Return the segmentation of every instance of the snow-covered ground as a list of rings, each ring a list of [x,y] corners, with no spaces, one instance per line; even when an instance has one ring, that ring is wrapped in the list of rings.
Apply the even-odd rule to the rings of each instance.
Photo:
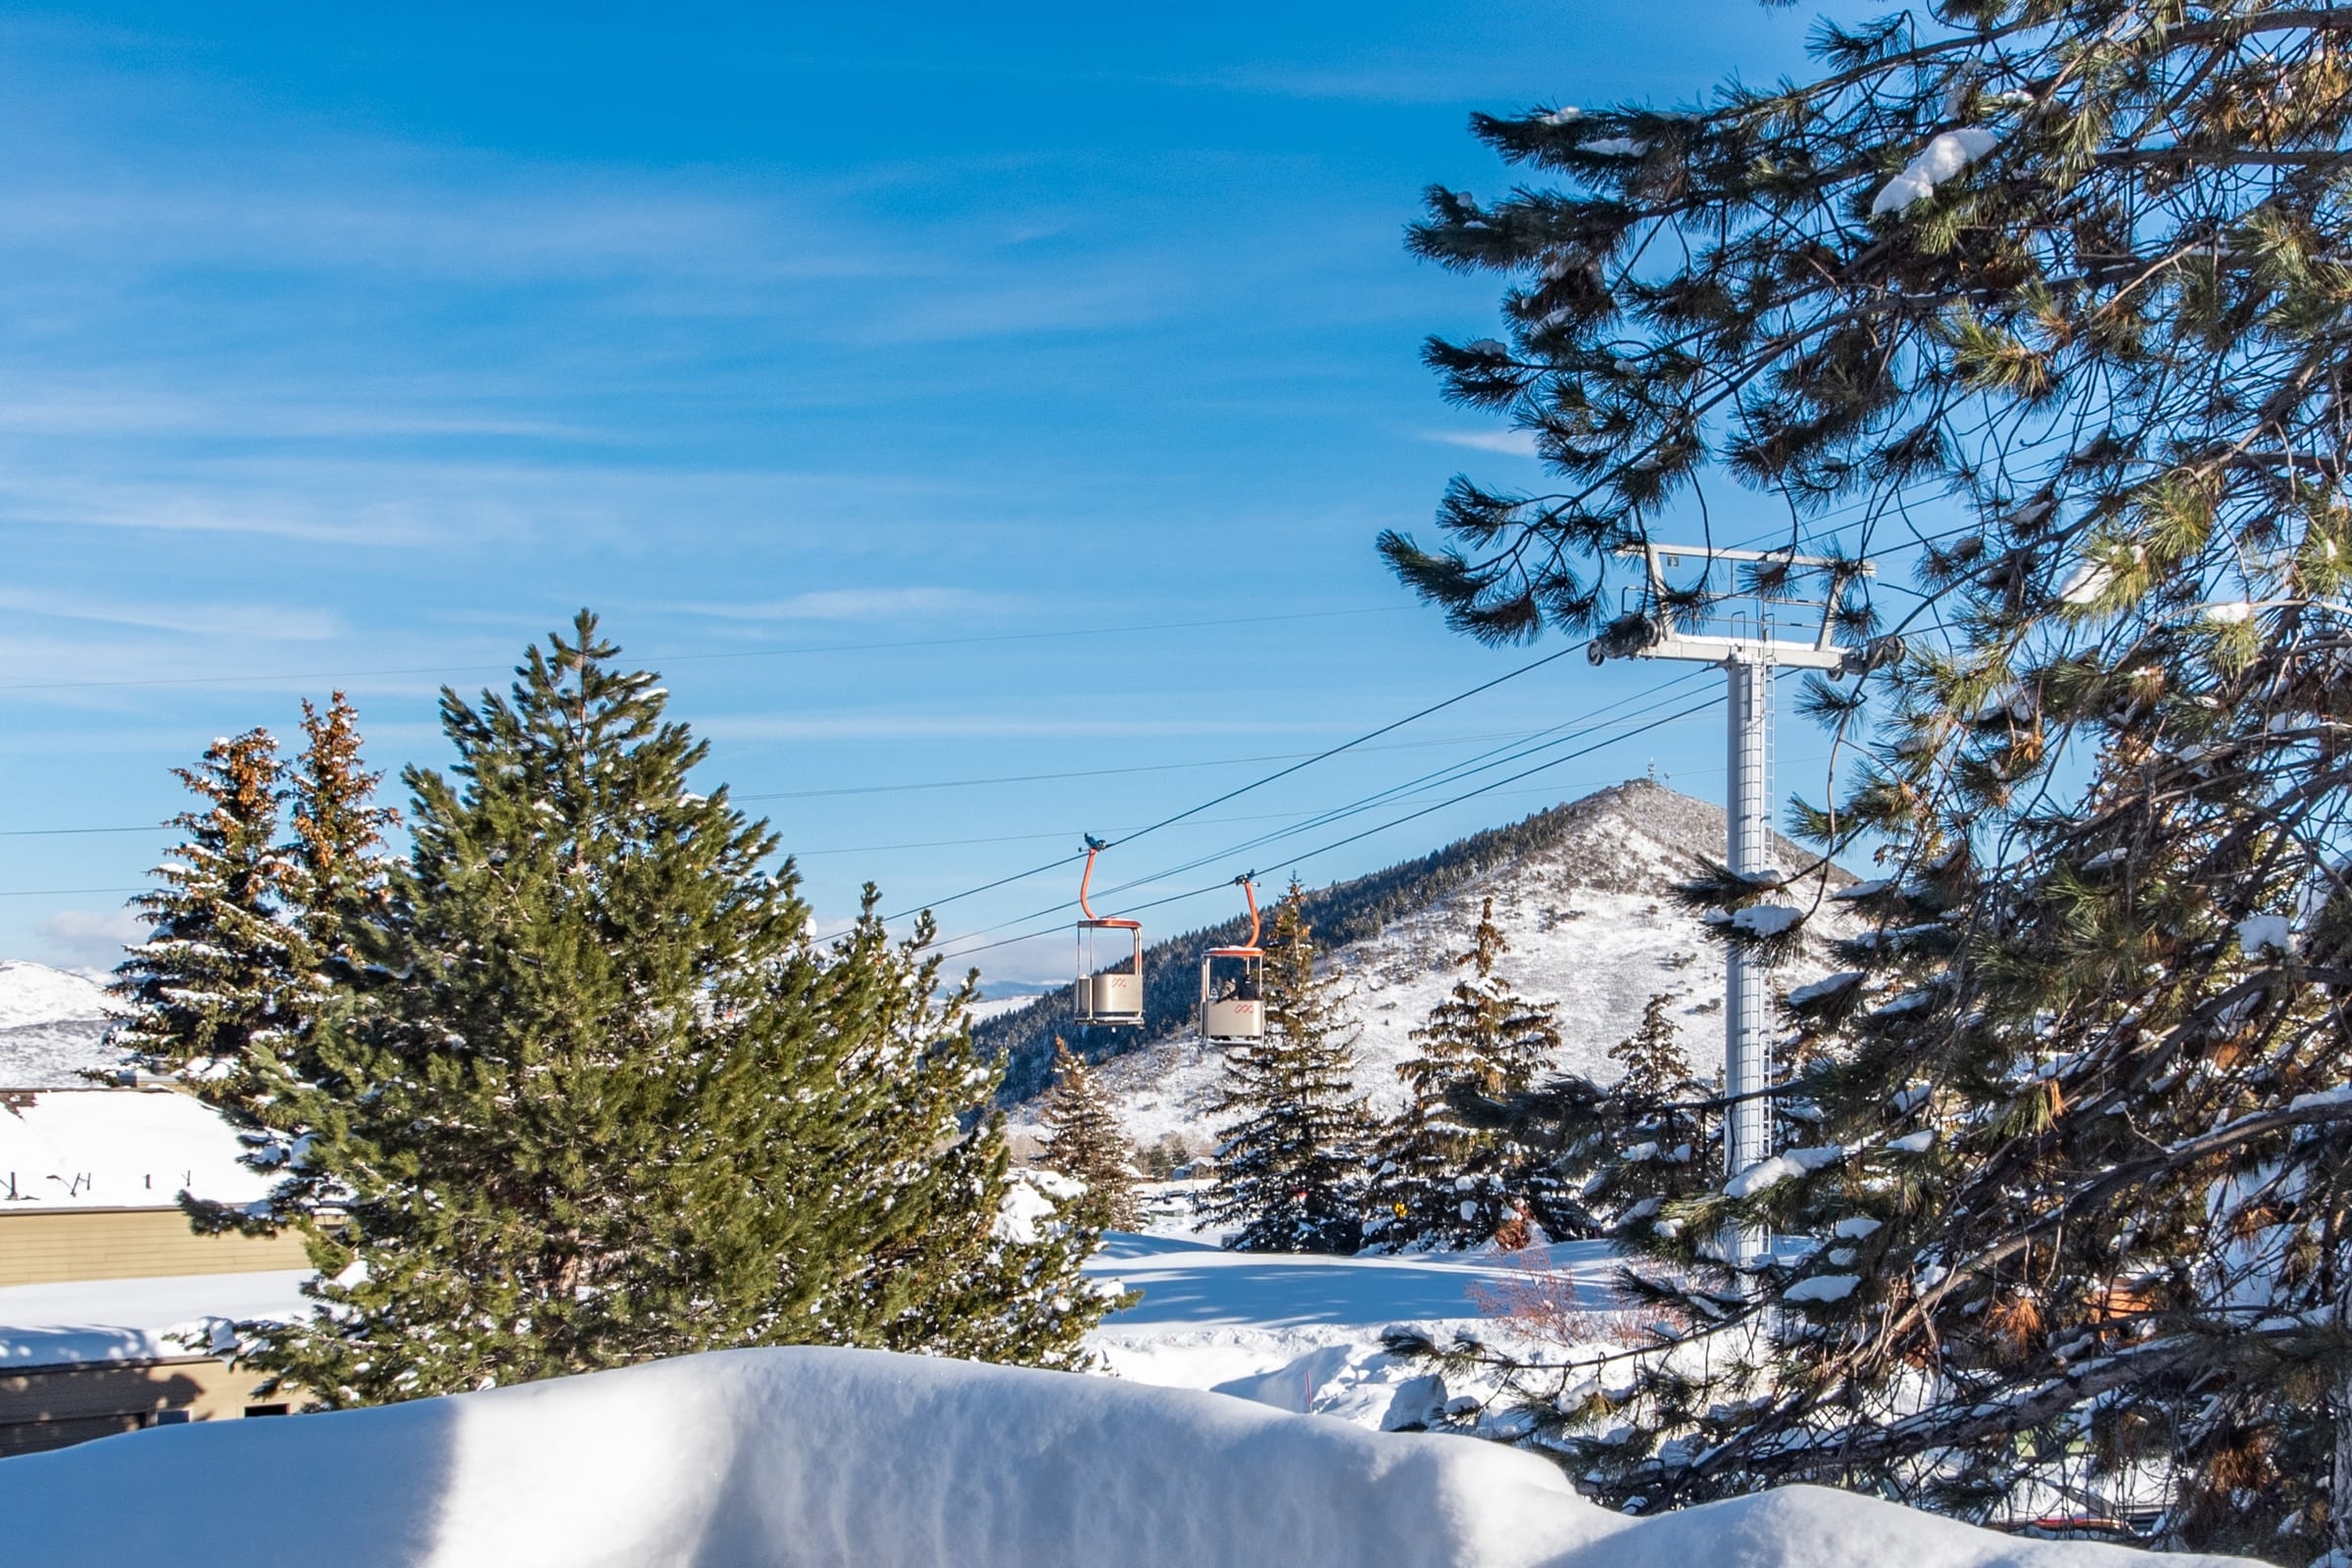
[[[297,1270],[49,1283],[0,1288],[0,1370],[180,1356],[205,1348],[215,1327],[230,1321],[291,1317],[307,1309],[299,1288],[311,1273]]]
[[[1518,1252],[1345,1257],[1224,1251],[1209,1242],[1161,1236],[1112,1235],[1089,1269],[1094,1276],[1143,1293],[1139,1303],[1106,1319],[1089,1340],[1110,1376],[1139,1383],[1222,1393],[1290,1411],[1327,1415],[1390,1431],[1426,1426],[1449,1398],[1462,1396],[1426,1368],[1389,1354],[1381,1343],[1384,1329],[1409,1325],[1444,1340],[1468,1329],[1491,1340],[1516,1338],[1510,1308],[1534,1295],[1579,1302],[1596,1323],[1618,1316],[1609,1284],[1614,1264],[1603,1243],[1566,1244]]]
[[[12,1558],[52,1568],[153,1562],[242,1568],[332,1561],[341,1568],[752,1564],[994,1568],[1183,1568],[1278,1563],[1291,1568],[2120,1568],[2140,1559],[2119,1548],[2017,1540],[1839,1493],[1798,1488],[1637,1521],[1583,1501],[1550,1463],[1529,1453],[1454,1438],[1376,1433],[1230,1398],[1124,1382],[858,1350],[802,1348],[714,1353],[591,1375],[349,1413],[164,1427],[0,1462],[0,1516]]]
[[[187,1096],[169,1090],[45,1089],[13,1099],[0,1112],[0,1210],[20,1208],[171,1206],[183,1188],[214,1201],[248,1202],[267,1195],[269,1179],[239,1163],[241,1146],[234,1132],[215,1111]]]

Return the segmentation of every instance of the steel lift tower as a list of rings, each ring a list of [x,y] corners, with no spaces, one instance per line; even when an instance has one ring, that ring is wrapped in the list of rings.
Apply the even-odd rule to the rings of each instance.
[[[1776,667],[1809,668],[1837,675],[1862,666],[1862,651],[1837,645],[1835,615],[1849,578],[1876,574],[1870,564],[1774,552],[1646,545],[1619,551],[1644,560],[1647,577],[1641,608],[1592,640],[1587,655],[1595,665],[1615,656],[1718,663],[1726,673],[1728,703],[1727,865],[1741,876],[1770,873],[1773,780],[1773,683]],[[1771,1135],[1769,1000],[1765,964],[1735,946],[1727,954],[1726,1035],[1727,1176],[1735,1176],[1768,1156]],[[1810,618],[1811,602],[1759,591],[1722,593],[1718,601],[1751,601],[1754,612],[1690,617],[1692,624],[1680,623],[1668,595],[1665,570],[1697,562],[1703,581],[1718,564],[1778,566],[1830,578],[1817,622],[1806,639],[1783,637],[1777,618],[1784,612],[1792,624]],[[1753,1263],[1766,1246],[1761,1234],[1744,1232],[1733,1240],[1734,1262]]]

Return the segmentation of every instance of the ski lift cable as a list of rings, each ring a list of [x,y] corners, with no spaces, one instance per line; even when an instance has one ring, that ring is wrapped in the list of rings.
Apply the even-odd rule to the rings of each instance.
[[[1501,747],[1402,782],[1347,804],[1323,809],[1294,824],[1204,855],[1175,867],[1103,890],[1108,895],[1135,888],[1357,815],[1395,801],[1408,791],[1426,787],[1442,787],[1592,735],[1602,724],[1594,722],[1607,710],[1646,697],[1631,713],[1620,714],[1609,723],[1640,717],[1671,702],[1670,689],[1685,682],[1679,678],[1658,691],[1619,700],[1570,724],[1554,726],[1549,738],[1513,750]],[[1690,671],[1687,678],[1700,678],[1704,671]]]
[[[1127,834],[1107,847],[1127,844],[1358,746],[1583,649],[1591,639],[1581,639],[1517,669],[1266,775]],[[885,920],[897,920],[1075,863],[1084,858],[1083,853],[1074,853],[888,915]]]
[[[1516,774],[1438,802],[1418,810],[1284,859],[1294,865],[1467,800],[1494,792],[1507,785],[1628,739],[1721,705],[1725,699],[1717,695],[1675,713],[1666,714],[1632,731],[1597,742],[1575,753],[1550,760]],[[1132,914],[1231,887],[1229,879],[1126,907],[1121,912]],[[954,958],[1049,934],[1059,926],[1046,926],[1033,932],[944,956]]]
[[[1453,805],[1483,795],[1608,746],[1721,706],[1725,699],[1720,694],[1675,712],[1663,715],[1631,731],[1595,743],[1580,751],[1555,758],[1525,770],[1294,857],[1285,857],[1286,863],[1295,865]],[[1121,912],[1130,915],[1231,888],[1231,878],[1122,908]],[[942,955],[943,959],[957,959],[1061,931],[1058,921],[1022,934]]]
[[[950,841],[917,841],[893,845],[871,845],[795,852],[798,858],[840,854],[867,854],[1010,842],[1033,842],[1067,837],[1064,831]],[[141,893],[153,891],[152,885],[137,887],[72,889],[0,890],[0,898]],[[1273,812],[1206,819],[1220,824],[1298,818],[1295,812]],[[1723,767],[1676,768],[1675,777],[1724,772]],[[1830,760],[1826,754],[1783,760],[1791,762],[1816,762]],[[1421,804],[1435,797],[1410,797],[1404,804]],[[1549,789],[1497,793],[1547,794]],[[1590,787],[1600,787],[1611,780],[1597,779],[1589,781]]]
[[[1544,657],[1484,684],[1401,718],[1392,723],[1315,755],[1290,766],[1266,775],[1155,822],[1123,837],[1114,843],[1124,844],[1182,821],[1213,807],[1290,775],[1416,720],[1428,714],[1481,693],[1504,682],[1530,672],[1588,645],[1591,639],[1581,639]],[[1071,864],[1084,857],[1079,854],[1073,854],[959,892],[938,900],[934,900],[886,917],[893,920],[904,918],[924,909],[931,909],[1037,875]],[[971,934],[979,935],[1016,921],[1001,922],[998,927],[986,928]],[[1035,915],[1018,917],[1019,919],[1038,918],[1052,910],[1041,910]],[[1067,900],[1053,906],[1053,911],[1067,907]],[[1564,759],[1555,759],[1553,762],[1543,763],[1540,767],[1549,766]],[[1443,808],[1443,805],[1427,808],[1431,810]],[[1946,532],[1961,532],[1965,529],[1955,529]],[[1377,832],[1385,829],[1372,829],[1368,832]],[[1130,883],[1122,886],[1131,887],[1138,884]],[[1425,810],[1414,815],[1428,814]],[[1456,799],[1466,799],[1471,797],[1465,796]],[[1341,842],[1355,842],[1351,839]],[[1454,804],[1450,801],[1443,804]],[[1642,733],[1639,730],[1632,733]]]
[[[730,802],[794,800],[1103,777],[1148,772],[1185,770],[1298,760],[1315,754],[1296,752],[1107,768],[929,781],[906,784],[878,784],[789,792],[728,792]],[[185,831],[167,819],[124,825],[0,829],[0,838],[136,834],[165,835]],[[1498,740],[1520,742],[1550,733],[1550,729],[1524,729],[1457,735],[1360,748],[1368,752],[1420,750]],[[884,846],[853,846],[813,850],[795,849],[796,857],[855,853],[868,849],[906,849],[1068,837],[1066,831],[1059,832]]]
[[[1340,808],[1328,809],[1293,826],[1261,834],[1126,886],[1139,887],[1218,860],[1258,851],[1294,837],[1360,815],[1383,805],[1396,805],[1400,791],[1430,782],[1441,787],[1575,741],[1592,739],[1592,745],[1467,793],[1440,799],[1429,805],[1429,810],[1440,809],[1563,761],[1587,755],[1656,726],[1650,723],[1619,734],[1592,739],[1596,730],[1605,726],[1589,724],[1541,746],[1531,747],[1479,767],[1462,769],[1449,778],[1432,775]],[[1670,700],[1660,697],[1612,722],[1641,717],[1664,706]]]
[[[1401,789],[1414,788],[1452,773],[1455,780],[1469,774],[1449,766],[1342,806],[1311,813],[1305,820],[1284,831],[1256,836],[1241,845],[1229,846],[1103,890],[1106,895],[1134,890],[1264,844],[1277,841],[1377,807]],[[1519,756],[1587,738],[1603,725],[1595,722],[1599,714],[1636,701],[1643,704],[1632,713],[1619,715],[1619,720],[1642,715],[1672,699],[1661,692],[1645,692],[1619,699],[1574,720],[1576,728]],[[966,940],[1070,908],[1069,902],[1065,900],[954,936],[935,940],[934,947]],[[1487,765],[1502,765],[1516,757]],[[1470,767],[1469,773],[1484,770]]]
[[[1172,814],[1125,836],[1118,843],[1130,843],[1378,738],[1413,722],[1545,666],[1583,648],[1587,640],[1580,640],[1519,667],[1284,767]],[[1076,863],[1085,858],[1082,851],[937,899],[929,900],[884,917],[891,922],[960,901],[1032,876]]]

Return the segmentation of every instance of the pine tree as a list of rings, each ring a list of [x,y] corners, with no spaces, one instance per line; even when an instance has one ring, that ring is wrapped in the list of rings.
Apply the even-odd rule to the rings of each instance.
[[[1475,122],[1486,142],[1544,176],[1493,204],[1438,189],[1413,245],[1446,265],[1507,275],[1506,338],[1430,345],[1450,396],[1522,424],[1564,485],[1534,497],[1456,480],[1440,513],[1449,546],[1383,539],[1391,564],[1463,629],[1489,639],[1590,630],[1603,656],[1640,651],[1664,612],[1704,614],[1722,579],[1612,618],[1614,569],[1688,496],[1724,514],[1726,480],[1766,492],[1791,521],[1782,543],[1818,557],[1877,553],[1919,596],[1886,628],[1860,575],[1751,562],[1740,591],[1825,594],[1858,680],[1810,683],[1799,707],[1864,759],[1836,808],[1795,803],[1793,822],[1827,856],[1875,846],[1884,874],[1849,901],[1876,928],[1844,950],[1849,972],[1791,1001],[1810,1058],[1777,1107],[1807,1138],[1642,1241],[1698,1338],[1560,1423],[1569,1437],[1628,1425],[1638,1441],[1566,1445],[1604,1494],[1655,1507],[1800,1478],[1857,1485],[1988,1518],[2161,1492],[2167,1544],[2351,1554],[2352,1398],[2352,1061],[2339,1004],[2352,935],[2342,858],[2352,827],[2347,760],[2352,369],[2350,12],[2251,4],[2022,6],[1997,0],[1820,27],[1816,75],[1682,109],[1544,110]],[[1707,1248],[1727,1222],[1780,1232],[1771,1259],[1738,1279]]]
[[[1050,1137],[1040,1164],[1084,1185],[1084,1198],[1069,1210],[1073,1220],[1092,1229],[1133,1231],[1142,1220],[1128,1144],[1115,1108],[1083,1060],[1055,1039],[1054,1083],[1043,1105],[1043,1120]]]
[[[570,634],[531,650],[507,697],[442,695],[443,725],[458,754],[450,773],[409,768],[414,853],[390,866],[385,895],[344,910],[364,984],[340,994],[315,1038],[322,1071],[294,1098],[310,1170],[339,1191],[338,1210],[298,1215],[322,1278],[309,1289],[321,1310],[293,1324],[244,1324],[245,1355],[329,1407],[379,1402],[729,1347],[819,1341],[1068,1365],[1100,1305],[1076,1273],[1093,1237],[1017,1202],[999,1118],[987,1109],[995,1079],[964,1024],[973,982],[942,999],[928,921],[902,944],[884,932],[871,888],[854,929],[828,946],[813,942],[792,866],[769,872],[774,837],[689,780],[708,749],[664,714],[655,676],[623,671],[584,611]]]
[[[322,713],[305,699],[302,725],[307,740],[292,781],[293,851],[299,869],[301,922],[310,947],[322,963],[349,963],[348,928],[381,901],[386,863],[382,833],[399,820],[397,811],[372,804],[382,774],[366,768],[356,711],[338,689]]]
[[[1464,1125],[1460,1102],[1467,1095],[1493,1100],[1524,1094],[1561,1043],[1552,1005],[1528,1003],[1494,969],[1507,945],[1487,898],[1469,947],[1455,961],[1469,971],[1411,1035],[1421,1049],[1398,1068],[1412,1094],[1401,1115],[1384,1130],[1373,1156],[1372,1227],[1385,1246],[1425,1245],[1457,1248],[1485,1243],[1521,1212],[1528,1198],[1529,1172],[1521,1146],[1493,1129]]]
[[[355,715],[338,692],[324,716],[304,703],[306,745],[289,785],[272,737],[261,729],[213,745],[199,769],[173,771],[213,808],[173,818],[190,837],[160,871],[171,886],[134,902],[158,928],[119,970],[115,991],[136,1010],[119,1037],[148,1069],[176,1076],[192,1094],[223,1112],[243,1135],[244,1162],[278,1178],[269,1201],[231,1205],[185,1196],[180,1200],[198,1230],[271,1234],[285,1217],[319,1200],[318,1177],[296,1158],[308,1134],[296,1107],[320,1071],[312,1038],[332,992],[326,966],[335,962],[345,914],[381,877],[372,850],[388,814],[367,804],[375,779],[362,768]],[[292,842],[280,842],[282,809],[293,803]]]
[[[1358,1028],[1347,1020],[1345,979],[1336,971],[1317,975],[1311,926],[1304,916],[1302,888],[1295,881],[1276,908],[1263,967],[1267,1030],[1264,1040],[1228,1050],[1214,1185],[1202,1207],[1212,1222],[1240,1224],[1226,1245],[1245,1250],[1353,1252],[1361,1242],[1361,1170],[1370,1133],[1369,1115],[1352,1092],[1352,1046]]]
[[[1619,1232],[1663,1221],[1671,1232],[1680,1225],[1679,1206],[1708,1192],[1720,1177],[1720,1116],[1705,1107],[1717,1093],[1695,1079],[1669,1010],[1676,999],[1669,993],[1651,996],[1636,1030],[1607,1054],[1623,1070],[1599,1102],[1598,1137],[1588,1143],[1580,1197],[1607,1228]]]
[[[1680,1047],[1677,1027],[1667,1011],[1676,999],[1669,993],[1653,994],[1634,1034],[1610,1049],[1608,1056],[1622,1065],[1616,1088],[1627,1096],[1660,1100],[1681,1092],[1693,1081],[1688,1056]]]
[[[294,864],[278,842],[285,773],[272,737],[264,729],[213,742],[196,768],[174,768],[173,775],[203,804],[170,822],[186,836],[155,873],[165,886],[132,902],[154,930],[119,966],[111,990],[132,1013],[115,1037],[145,1069],[173,1077],[201,1100],[228,1112],[248,1131],[281,1126],[289,1058],[297,1042],[293,1002],[310,956],[299,927],[285,917],[300,894]]]

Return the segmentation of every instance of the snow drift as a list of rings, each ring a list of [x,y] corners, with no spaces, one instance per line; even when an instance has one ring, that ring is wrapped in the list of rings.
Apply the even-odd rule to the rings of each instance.
[[[716,1353],[534,1385],[352,1413],[168,1427],[0,1462],[0,1510],[17,1560],[55,1565],[126,1563],[391,1565],[798,1564],[891,1568],[1286,1564],[1286,1568],[1478,1565],[1499,1568],[1830,1568],[1900,1558],[1907,1568],[2120,1568],[2136,1553],[2019,1541],[1836,1493],[1798,1489],[1636,1523],[1581,1500],[1544,1459],[1455,1437],[1386,1435],[1220,1396],[1074,1376],[860,1351],[804,1348]]]

